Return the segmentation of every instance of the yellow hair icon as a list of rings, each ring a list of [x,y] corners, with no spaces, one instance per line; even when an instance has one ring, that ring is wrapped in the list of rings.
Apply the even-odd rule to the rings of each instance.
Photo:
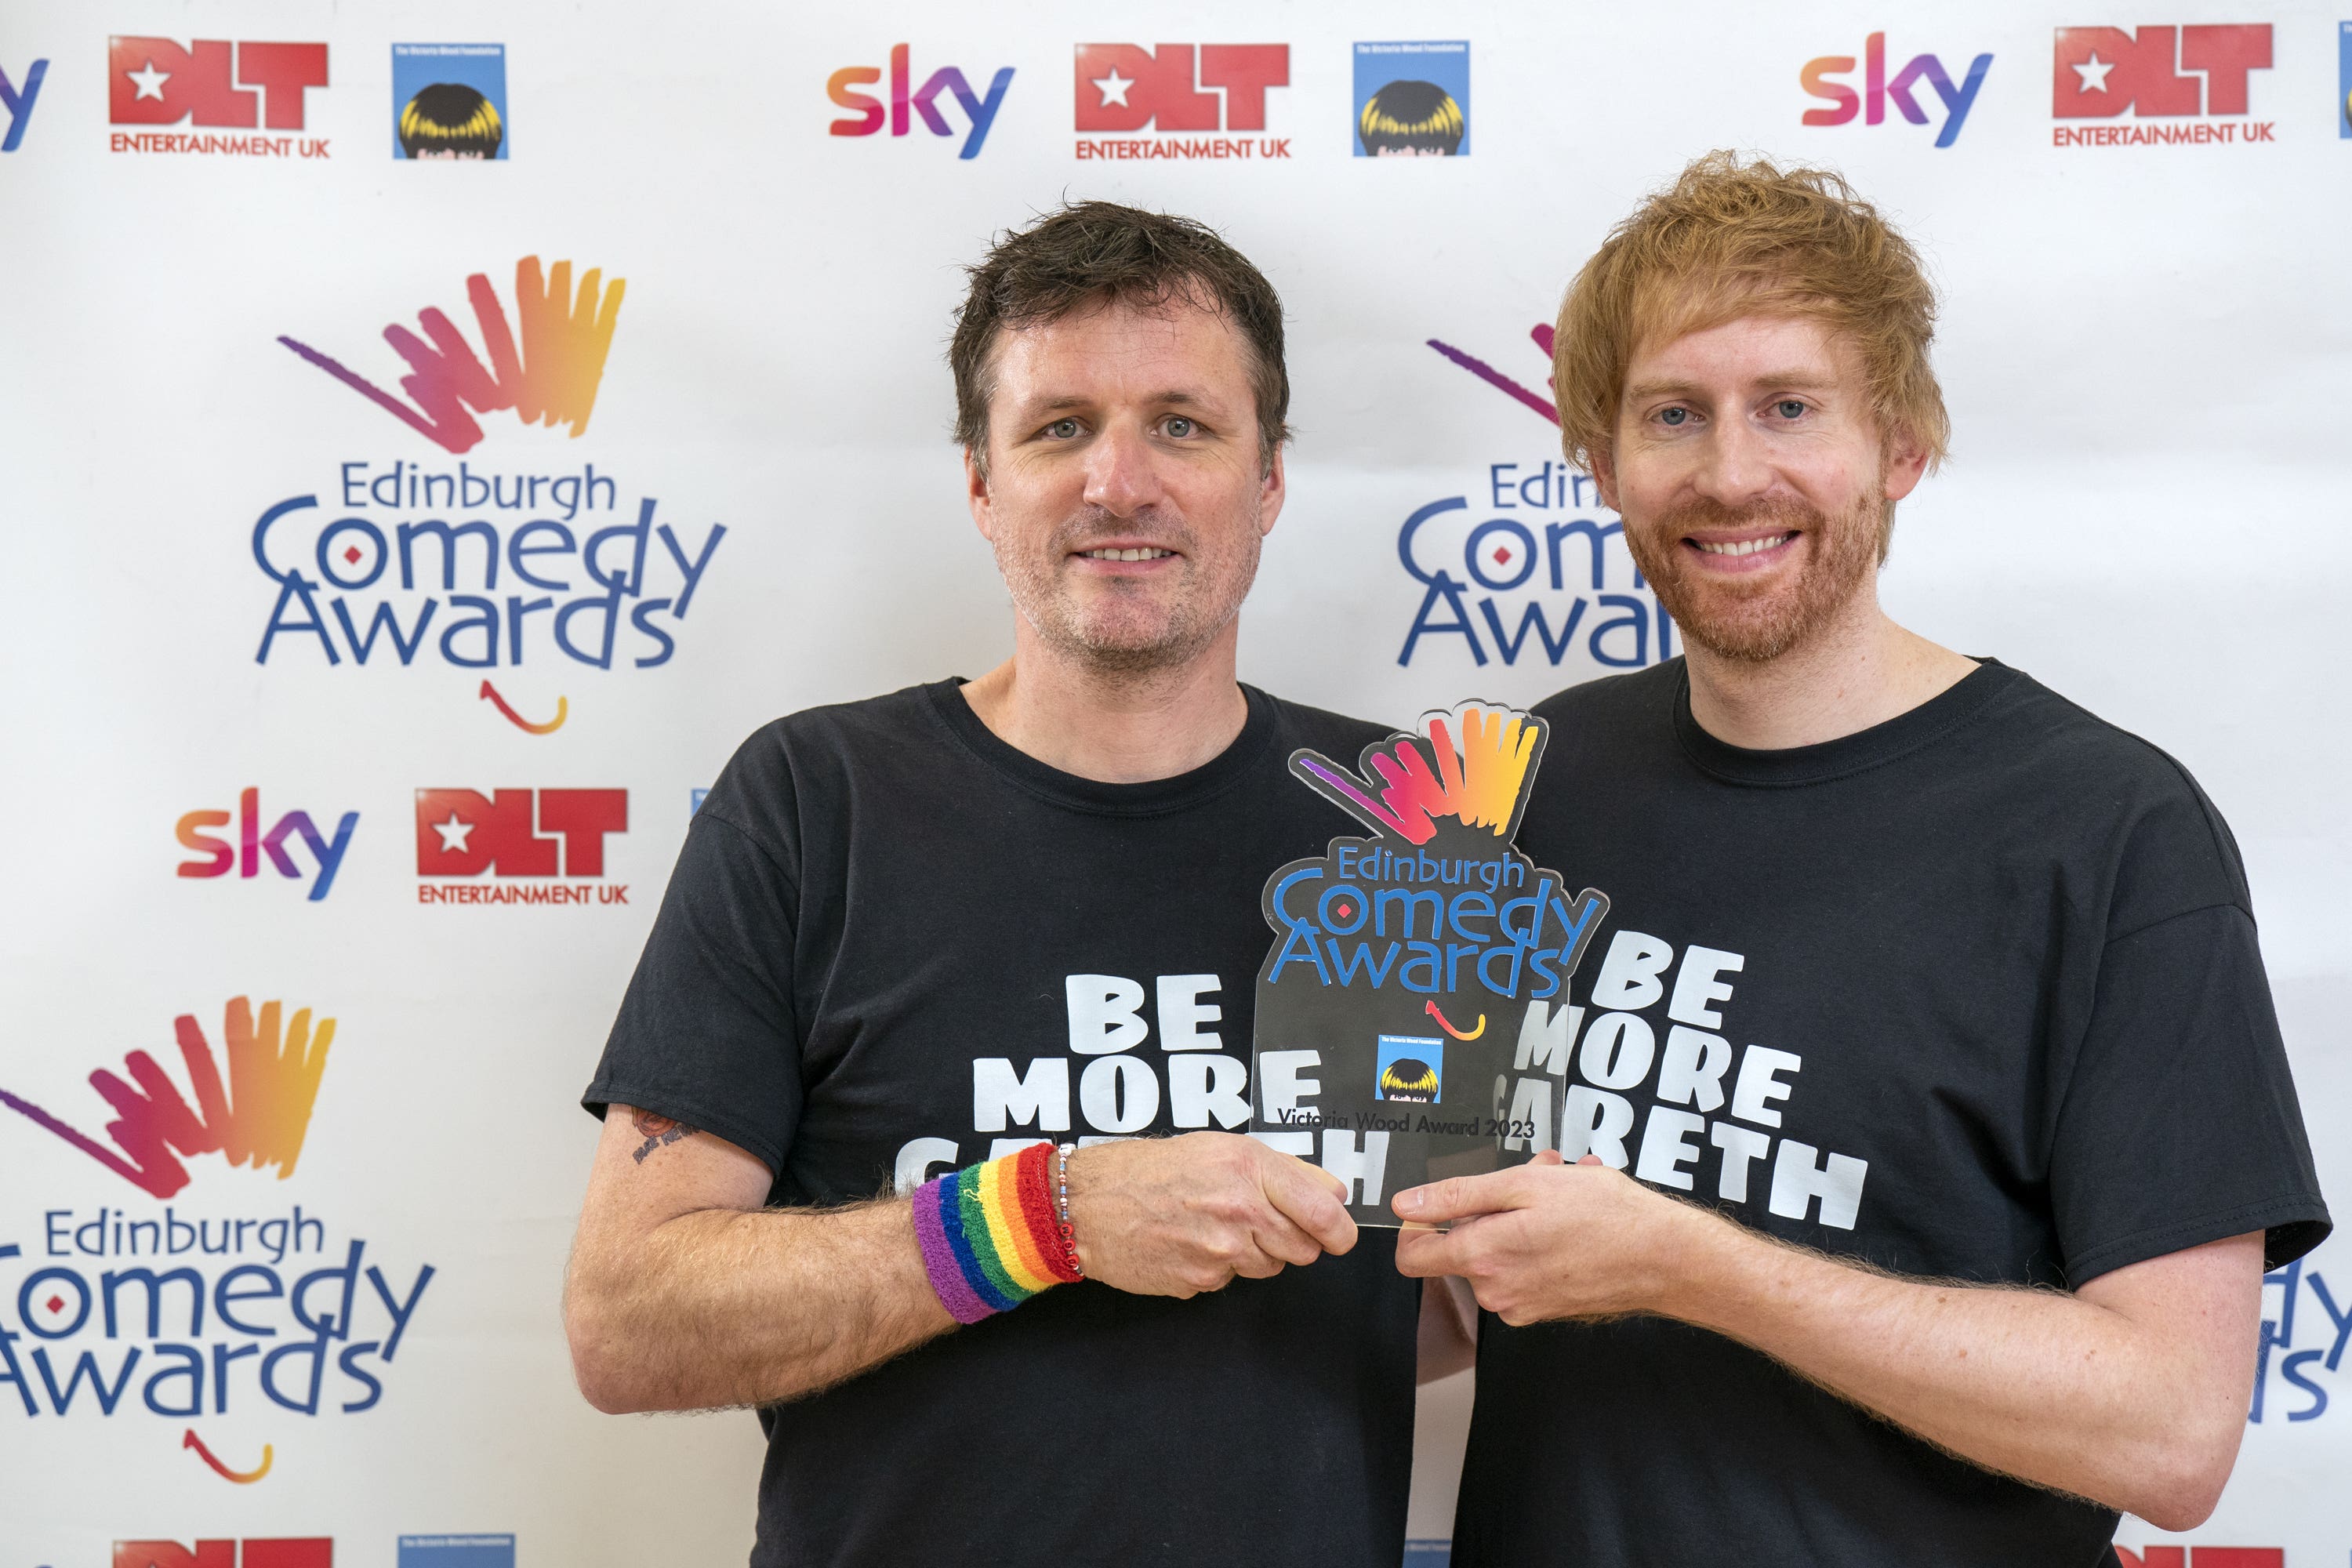
[[[1439,1091],[1439,1076],[1429,1064],[1414,1058],[1401,1057],[1392,1060],[1381,1073],[1379,1081],[1382,1098],[1391,1100],[1433,1101]]]
[[[436,157],[489,159],[496,156],[503,137],[503,124],[497,109],[478,89],[460,84],[433,83],[419,90],[402,110],[397,131],[406,155],[412,159]]]
[[[1374,154],[1390,153],[1451,155],[1456,153],[1466,131],[1466,119],[1458,101],[1441,87],[1426,81],[1405,79],[1390,82],[1370,95],[1360,115],[1359,131],[1365,152]]]

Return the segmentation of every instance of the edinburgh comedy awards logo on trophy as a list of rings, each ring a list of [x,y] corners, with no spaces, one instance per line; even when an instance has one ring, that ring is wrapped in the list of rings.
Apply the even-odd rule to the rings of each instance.
[[[1496,705],[1468,701],[1365,749],[1357,773],[1306,748],[1290,757],[1292,773],[1371,829],[1371,837],[1332,839],[1324,857],[1286,864],[1265,885],[1261,909],[1276,936],[1258,980],[1255,1042],[1258,1135],[1279,1149],[1312,1158],[1349,1184],[1349,1207],[1360,1225],[1397,1226],[1387,1195],[1423,1181],[1485,1172],[1524,1162],[1554,1143],[1579,1010],[1566,1005],[1566,985],[1610,907],[1603,893],[1589,888],[1570,897],[1558,873],[1535,867],[1512,846],[1549,735],[1544,721]]]

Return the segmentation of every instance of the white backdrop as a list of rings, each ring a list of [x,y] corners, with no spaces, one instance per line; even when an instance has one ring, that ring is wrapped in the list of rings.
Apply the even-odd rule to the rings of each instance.
[[[402,1535],[512,1535],[530,1564],[740,1561],[760,1450],[751,1417],[606,1419],[573,1393],[555,1312],[561,1271],[595,1127],[575,1109],[692,805],[740,738],[777,713],[992,666],[1007,651],[1009,608],[961,501],[942,350],[962,275],[995,231],[1075,195],[1132,200],[1214,223],[1273,277],[1291,313],[1292,494],[1244,623],[1244,675],[1292,697],[1393,721],[1469,695],[1519,702],[1662,652],[1616,542],[1596,589],[1575,521],[1611,521],[1582,495],[1495,489],[1559,471],[1555,427],[1459,356],[1543,393],[1548,365],[1528,334],[1610,225],[1695,153],[1723,144],[1837,165],[1906,226],[1948,293],[1938,361],[1957,426],[1954,463],[1904,506],[1884,592],[1897,616],[1938,641],[2012,663],[2182,758],[2236,827],[2326,1191],[2352,1192],[2352,983],[2344,585],[2352,568],[2346,113],[2336,12],[2227,0],[2159,21],[2270,26],[2245,115],[2062,120],[2058,26],[2139,26],[2142,13],[2006,2],[1903,19],[1871,7],[1509,5],[1028,5],[998,20],[927,0],[812,16],[770,5],[415,5],[15,0],[0,40],[23,136],[0,160],[0,491],[6,554],[5,816],[18,825],[0,980],[0,1568],[106,1563],[112,1541],[331,1537],[341,1563],[393,1568]],[[483,412],[478,445],[450,451],[278,342],[288,336],[399,400],[405,366],[382,334],[436,307],[483,353],[467,279],[482,274],[518,328],[517,263],[529,256],[626,281],[586,429]],[[2266,1289],[2264,1373],[2235,1480],[2196,1545],[2273,1548],[2301,1564],[2352,1550],[2339,1480],[2352,1464],[2352,1254],[2337,1240]],[[1080,131],[1074,45],[1170,39],[1286,45],[1263,125],[1205,132]],[[299,57],[238,55],[242,80],[273,82],[261,127],[111,123],[110,37],[323,43],[326,83],[299,88]],[[564,605],[602,592],[563,544],[555,489],[512,510],[345,492],[400,463],[435,476],[598,477],[569,537],[636,521],[648,497],[698,578],[653,534],[607,540],[598,570],[625,580],[611,668],[565,654],[551,634]],[[1414,162],[1351,157],[1356,42],[1467,40],[1471,153]],[[417,790],[498,841],[492,791],[625,790],[626,831],[575,835],[562,878],[421,876]],[[504,160],[447,167],[393,156],[394,43],[502,44]],[[186,1015],[216,1061],[233,997],[337,1021],[306,1134],[297,1089],[269,1115],[211,1116],[173,1035]],[[916,92],[952,65],[977,102],[1013,70],[975,156],[952,81],[928,100],[950,133],[832,135],[834,73],[871,67],[886,106],[898,43]],[[1952,144],[1936,90],[1836,126],[1804,125],[1808,60],[1861,92],[1878,28],[1890,77],[1933,53],[1952,82],[1992,57]],[[143,1050],[194,1106],[181,1188],[151,1159],[105,1165],[136,1142],[89,1080]],[[1427,1400],[1413,1532],[1444,1534],[1465,1390]],[[505,550],[493,589],[469,542],[448,588],[429,538],[399,591],[398,524],[478,515]],[[1560,586],[1492,554],[1463,559],[1470,530],[1497,518],[1563,547]],[[2052,145],[2061,127],[2235,126],[2205,144]],[[420,888],[583,888],[563,907],[421,903]],[[1078,157],[1130,136],[1248,143],[1247,158]],[[320,629],[266,631],[291,572],[371,586],[314,589]],[[110,1335],[104,1274],[193,1267],[205,1304],[121,1281]],[[461,664],[461,595],[493,601],[499,663]],[[358,813],[324,898],[300,824],[264,843],[298,809],[325,845]],[[339,593],[360,634],[383,605],[394,626],[362,664],[331,608]],[[112,138],[283,138],[278,155]],[[251,850],[236,825],[181,824],[258,791]],[[541,793],[539,825],[610,804]],[[463,1568],[488,1556],[411,1547],[417,1568]],[[1474,638],[1423,579],[1445,571]],[[566,624],[593,658],[604,612]],[[202,88],[203,50],[172,68]]]

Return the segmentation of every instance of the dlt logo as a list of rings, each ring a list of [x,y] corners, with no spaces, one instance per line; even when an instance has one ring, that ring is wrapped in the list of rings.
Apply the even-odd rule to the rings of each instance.
[[[953,65],[938,68],[910,93],[909,46],[903,43],[893,46],[889,58],[890,95],[887,113],[889,132],[894,138],[909,134],[911,110],[935,136],[950,136],[951,126],[936,101],[943,91],[951,95],[963,110],[971,127],[958,156],[966,161],[977,157],[1015,72],[1010,66],[996,70],[984,98],[975,94],[962,72]],[[835,137],[864,137],[880,132],[886,122],[886,110],[882,100],[850,89],[855,86],[874,84],[881,80],[881,70],[872,67],[849,67],[835,71],[827,80],[827,95],[835,105],[859,112],[860,118],[833,121],[829,132]]]
[[[302,873],[287,845],[289,838],[299,835],[318,867],[307,900],[320,901],[327,898],[360,816],[355,810],[342,814],[331,842],[323,836],[306,811],[297,810],[285,813],[266,834],[262,833],[257,788],[247,787],[238,795],[237,840],[212,837],[204,830],[227,827],[232,816],[225,810],[195,810],[180,816],[175,831],[179,844],[209,858],[182,862],[177,868],[179,878],[207,879],[224,876],[235,868],[242,879],[257,877],[263,855],[284,878],[298,879]]]
[[[305,91],[329,84],[327,44],[197,40],[184,48],[169,38],[119,35],[110,39],[110,118],[114,125],[171,125],[191,118],[197,126],[298,131],[305,128]]]
[[[417,874],[427,877],[473,877],[488,869],[499,878],[556,877],[560,874],[569,878],[599,878],[604,875],[604,837],[627,829],[627,792],[624,789],[499,789],[488,798],[470,789],[419,789],[416,793]]]
[[[1080,132],[1132,132],[1156,125],[1160,132],[1265,130],[1267,89],[1288,86],[1288,45],[1277,44],[1199,46],[1186,45],[1162,43],[1153,51],[1130,44],[1079,44],[1076,53],[1076,129]]]
[[[4,109],[10,118],[4,137],[0,139],[0,153],[16,152],[21,145],[31,112],[44,79],[49,61],[37,58],[30,65],[21,89],[12,83],[4,69],[0,69],[0,109]]]
[[[1945,107],[1946,118],[1934,144],[1947,149],[1955,142],[1993,59],[1991,53],[1977,54],[1958,88],[1935,54],[1914,56],[1890,80],[1886,72],[1885,33],[1874,31],[1865,38],[1863,92],[1833,79],[1855,68],[1854,57],[1820,57],[1808,61],[1801,70],[1801,84],[1806,94],[1828,100],[1833,107],[1808,109],[1801,122],[1811,127],[1849,124],[1859,114],[1868,125],[1883,124],[1890,98],[1905,120],[1916,126],[1928,123],[1928,115],[1916,100],[1914,89],[1922,83],[1933,88]]]
[[[2272,26],[2267,24],[2210,26],[2142,26],[2133,34],[2112,26],[2057,28],[2053,61],[2053,118],[2111,118],[2130,107],[2137,117],[2248,114],[2250,71],[2272,68]]]
[[[114,1543],[111,1568],[332,1568],[331,1538],[247,1538],[241,1542],[233,1539],[198,1539],[191,1548],[171,1541],[119,1541]]]

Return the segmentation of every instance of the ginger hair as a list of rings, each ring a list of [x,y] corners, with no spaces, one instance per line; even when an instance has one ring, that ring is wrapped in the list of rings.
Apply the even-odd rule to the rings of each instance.
[[[1950,422],[1928,358],[1937,303],[1914,247],[1839,174],[1717,151],[1695,161],[1614,229],[1569,287],[1556,327],[1553,383],[1567,457],[1584,470],[1612,452],[1627,369],[1641,349],[1751,315],[1816,319],[1857,351],[1870,408],[1884,442],[1907,437],[1926,452],[1930,471],[1947,456]]]

